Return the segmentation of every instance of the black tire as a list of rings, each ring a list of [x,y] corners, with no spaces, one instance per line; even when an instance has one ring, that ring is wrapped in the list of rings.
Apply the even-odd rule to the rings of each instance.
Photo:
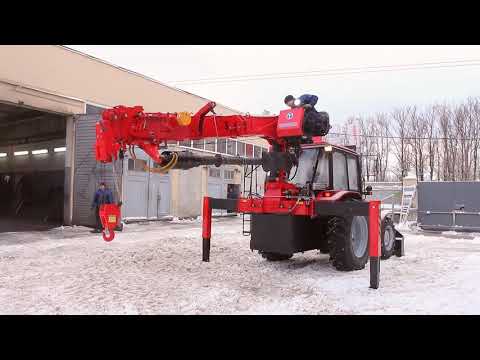
[[[346,218],[336,217],[331,217],[329,224],[329,229],[327,236],[330,252],[330,259],[333,265],[337,270],[344,271],[349,271],[360,270],[364,268],[368,260],[368,222],[366,217],[355,216]],[[354,243],[352,232],[352,223],[356,231],[360,228],[361,239],[357,239],[358,243]]]
[[[316,228],[318,236],[319,245],[318,249],[321,254],[329,254],[330,250],[328,241],[327,236],[329,219],[331,218],[324,216],[326,217],[319,217],[317,220],[317,228]]]
[[[293,255],[294,254],[283,254],[268,252],[261,252],[262,257],[266,259],[268,261],[281,261],[290,259]]]
[[[381,228],[381,259],[385,260],[389,258],[394,254],[395,250],[395,233],[393,221],[387,217],[382,221]]]

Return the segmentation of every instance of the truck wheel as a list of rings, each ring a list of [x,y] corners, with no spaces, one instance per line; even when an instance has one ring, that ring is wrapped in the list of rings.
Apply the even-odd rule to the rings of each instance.
[[[327,234],[330,250],[330,257],[334,267],[338,270],[343,271],[350,271],[363,269],[368,261],[368,222],[366,217],[362,216],[354,216],[345,218],[338,217],[334,217],[330,220],[328,236]]]
[[[328,254],[331,252],[330,251],[327,234],[329,229],[328,225],[329,223],[329,219],[328,217],[324,217],[319,219],[319,225],[316,230],[317,230],[318,237],[319,241],[319,245],[318,249],[321,254]]]
[[[268,260],[269,261],[279,261],[286,260],[290,259],[293,255],[294,254],[283,254],[268,252],[261,252],[262,257]]]
[[[395,234],[393,222],[390,218],[386,217],[382,222],[381,227],[381,259],[388,259],[394,254]]]

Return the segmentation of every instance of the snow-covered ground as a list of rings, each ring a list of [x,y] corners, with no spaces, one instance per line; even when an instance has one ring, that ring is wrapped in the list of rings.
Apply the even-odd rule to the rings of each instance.
[[[130,224],[110,243],[106,243],[97,234],[91,234],[84,227],[60,228],[44,232],[0,233],[0,314],[480,314],[480,234],[434,234],[410,232],[405,234],[406,256],[382,262],[381,281],[379,290],[369,289],[369,269],[353,272],[338,272],[330,266],[327,255],[310,252],[295,255],[292,259],[284,262],[268,262],[249,250],[249,238],[241,235],[241,218],[214,218],[211,259],[209,263],[201,262],[201,221],[156,222],[151,224]]]

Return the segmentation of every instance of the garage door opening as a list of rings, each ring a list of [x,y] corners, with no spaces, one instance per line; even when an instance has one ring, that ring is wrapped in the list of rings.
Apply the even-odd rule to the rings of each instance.
[[[2,200],[0,210],[0,232],[19,231],[46,230],[61,225],[63,221],[66,141],[66,116],[0,103],[0,196]]]

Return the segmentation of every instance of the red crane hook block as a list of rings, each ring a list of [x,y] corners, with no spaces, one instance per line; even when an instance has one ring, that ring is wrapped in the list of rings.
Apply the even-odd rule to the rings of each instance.
[[[102,235],[103,239],[107,242],[109,242],[113,240],[115,236],[115,234],[113,230],[112,230],[108,232],[108,236],[107,233],[104,231],[102,231]]]
[[[118,222],[120,218],[120,205],[114,204],[105,204],[100,206],[99,215],[104,229],[102,232],[103,239],[108,242],[112,241],[114,239],[115,235],[114,229],[117,227]],[[107,234],[105,230],[108,230],[108,236]]]

